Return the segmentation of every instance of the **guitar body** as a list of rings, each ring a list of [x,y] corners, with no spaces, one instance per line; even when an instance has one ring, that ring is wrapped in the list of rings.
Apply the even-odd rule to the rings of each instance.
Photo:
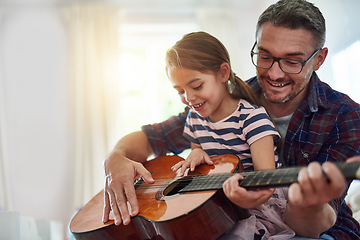
[[[180,157],[174,156],[166,156],[147,161],[144,165],[151,173],[156,182],[153,184],[148,184],[140,179],[135,185],[139,206],[139,214],[131,219],[131,224],[124,226],[125,225],[116,226],[112,220],[106,223],[102,223],[102,215],[104,200],[103,190],[100,192],[75,215],[71,221],[69,226],[71,231],[77,240],[83,239],[90,240],[94,239],[98,240],[105,239],[167,239],[165,240],[178,239],[196,240],[203,239],[216,239],[231,229],[236,222],[241,219],[247,217],[247,212],[233,205],[225,196],[222,190],[211,190],[183,193],[178,193],[175,191],[170,191],[173,182],[178,178],[176,173],[171,171],[171,166],[178,162],[184,160]],[[222,155],[212,158],[215,165],[211,166],[204,164],[198,166],[192,174],[197,175],[206,175],[222,173],[230,173],[241,170],[238,158],[232,155]]]

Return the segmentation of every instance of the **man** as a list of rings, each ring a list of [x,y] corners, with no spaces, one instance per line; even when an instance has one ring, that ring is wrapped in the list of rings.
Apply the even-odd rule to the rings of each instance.
[[[299,236],[324,239],[360,239],[359,225],[351,216],[351,211],[344,201],[344,192],[346,188],[346,182],[339,170],[331,162],[343,161],[360,154],[360,106],[345,95],[335,91],[319,79],[315,72],[323,64],[329,49],[324,48],[325,36],[325,21],[319,9],[312,4],[303,0],[282,0],[266,9],[259,18],[256,31],[256,41],[251,51],[252,60],[257,70],[257,76],[247,81],[258,94],[263,104],[274,120],[282,137],[282,144],[280,156],[285,166],[308,166],[300,171],[297,183],[289,187],[289,200],[283,219],[295,232]],[[104,163],[106,176],[105,193],[104,221],[107,221],[110,209],[114,212],[116,224],[129,224],[130,216],[135,216],[138,212],[137,200],[133,185],[134,176],[141,175],[146,182],[153,183],[152,175],[141,165],[151,154],[163,155],[170,151],[176,154],[189,147],[189,143],[183,138],[182,133],[187,113],[185,112],[162,123],[144,126],[143,131],[132,133],[120,140]],[[131,213],[129,213],[127,202],[131,205]]]

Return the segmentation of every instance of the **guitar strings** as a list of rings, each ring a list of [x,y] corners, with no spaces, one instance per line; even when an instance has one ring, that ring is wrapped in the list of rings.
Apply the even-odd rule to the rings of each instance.
[[[227,178],[237,173],[232,173],[222,174],[218,173],[216,174],[187,176],[171,178],[169,177],[155,178],[155,184],[148,184],[142,179],[138,179],[135,185],[136,189],[153,189],[151,188],[161,189],[171,185],[181,189],[186,188],[190,190],[213,188],[220,189]],[[243,187],[264,187],[287,186],[294,182],[297,182],[297,176],[301,167],[292,167],[288,168],[284,168],[268,170],[246,172],[239,172],[244,178],[238,183]],[[337,163],[340,170],[349,178],[354,178],[355,172],[359,167],[360,163],[348,163],[344,165]]]
[[[237,173],[229,173],[225,174],[221,174],[199,175],[179,177],[178,179],[174,178],[167,177],[161,178],[155,178],[155,184],[145,184],[141,183],[136,189],[150,189],[154,188],[165,187],[175,182],[177,187],[182,188],[187,186],[191,183],[191,189],[204,189],[216,186],[220,184],[222,185],[225,180],[230,177]],[[247,187],[251,187],[271,185],[288,185],[296,181],[297,181],[297,174],[300,168],[286,168],[282,169],[278,169],[261,171],[241,172],[239,173],[245,178],[241,182],[240,186]],[[156,184],[157,181],[160,181],[160,184]],[[215,188],[221,188],[220,186]]]
[[[204,175],[186,176],[178,179],[170,178],[155,178],[155,182],[160,179],[167,182],[164,184],[161,183],[157,184],[142,184],[136,188],[140,190],[145,189],[159,189],[159,187],[164,187],[164,189],[169,186],[175,187],[179,189],[184,189],[182,188],[188,187],[187,192],[189,191],[194,192],[192,191],[209,190],[214,190],[221,189],[222,185],[225,181],[227,179],[235,173],[229,173],[225,174],[218,174]]]

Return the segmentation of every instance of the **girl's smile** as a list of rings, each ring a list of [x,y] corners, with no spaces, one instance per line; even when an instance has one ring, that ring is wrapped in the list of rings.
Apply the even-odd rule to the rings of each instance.
[[[189,106],[193,108],[195,111],[199,112],[203,109],[204,109],[206,101],[203,102],[198,104],[195,104],[189,103]]]

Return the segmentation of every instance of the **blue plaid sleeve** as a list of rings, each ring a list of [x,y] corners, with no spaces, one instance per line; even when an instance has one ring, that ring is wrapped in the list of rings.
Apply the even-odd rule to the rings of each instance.
[[[185,111],[176,116],[173,116],[163,122],[154,124],[144,125],[142,129],[145,133],[152,148],[156,157],[165,155],[168,153],[179,154],[186,149],[190,148],[190,142],[183,136],[183,132],[186,119],[188,112],[189,108],[186,108]]]

